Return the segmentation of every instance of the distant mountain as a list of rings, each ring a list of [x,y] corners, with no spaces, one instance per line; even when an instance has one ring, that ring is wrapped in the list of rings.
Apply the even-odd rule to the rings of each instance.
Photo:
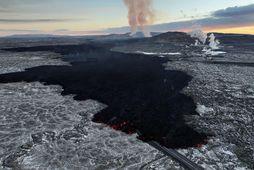
[[[4,37],[5,38],[15,38],[24,39],[29,38],[27,39],[40,38],[49,38],[66,37],[87,37],[96,38],[98,40],[103,40],[101,41],[109,40],[107,41],[114,40],[122,40],[134,38],[144,38],[144,34],[141,32],[137,32],[136,34],[132,35],[130,34],[132,33],[118,34],[101,35],[87,36],[75,36],[63,35],[45,34],[20,34],[12,35]],[[154,36],[161,34],[158,32],[152,32],[151,35]]]
[[[193,44],[195,41],[195,39],[191,38],[187,33],[181,32],[166,32],[150,38],[150,42],[151,41],[155,43],[165,43],[184,44],[188,43],[186,44]]]
[[[233,44],[239,44],[237,43],[241,42],[241,44],[246,43],[254,44],[254,35],[246,34],[228,34],[218,33],[214,33],[214,34],[218,40],[222,43]]]
[[[145,37],[143,33],[142,32],[138,32],[133,35],[130,34],[132,33],[118,34],[113,34],[98,36],[96,40],[105,41],[123,40],[135,38],[143,38]],[[153,32],[152,31],[151,36],[155,36],[161,34],[158,32]]]
[[[131,35],[131,37],[138,38],[144,38],[145,37],[143,32],[138,32],[133,35]],[[152,37],[156,36],[162,33],[160,32],[152,32],[150,33]],[[130,34],[130,33],[129,32],[129,34]]]
[[[186,46],[190,46],[190,45],[195,43],[195,39],[190,37],[191,36],[186,33],[180,32],[165,32],[167,33],[162,33],[149,38],[141,39],[135,39],[137,40],[130,43],[121,44],[112,48],[112,51],[115,51],[129,53],[143,52],[148,53],[175,53],[181,53],[187,50]]]

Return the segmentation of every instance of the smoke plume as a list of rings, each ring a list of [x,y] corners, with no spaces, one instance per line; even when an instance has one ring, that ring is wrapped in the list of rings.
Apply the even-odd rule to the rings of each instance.
[[[124,0],[124,2],[128,8],[128,14],[129,24],[131,28],[132,35],[136,33],[139,28],[140,28],[146,37],[147,37],[151,36],[149,30],[148,31],[148,26],[152,24],[153,22],[154,15],[152,10],[151,8],[152,0]]]

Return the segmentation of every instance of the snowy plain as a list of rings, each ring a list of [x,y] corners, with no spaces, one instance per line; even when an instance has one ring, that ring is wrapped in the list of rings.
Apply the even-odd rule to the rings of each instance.
[[[135,135],[128,135],[114,130],[102,124],[97,124],[91,121],[92,116],[107,106],[97,101],[90,100],[84,101],[75,101],[72,96],[61,96],[61,86],[47,86],[37,82],[33,83],[19,82],[18,83],[0,84],[0,124],[1,128],[0,157],[2,169],[109,169],[184,169],[176,163],[149,145],[137,139]],[[210,64],[200,62],[186,61],[181,60],[165,63],[165,69],[182,70],[192,75],[193,79],[188,87],[184,89],[184,93],[194,98],[200,116],[186,118],[190,125],[198,130],[211,132],[212,136],[209,140],[207,145],[196,148],[182,149],[178,151],[206,169],[214,170],[221,169],[250,169],[253,165],[253,138],[254,134],[253,119],[254,73],[253,67],[249,67],[232,65]],[[69,65],[62,61],[58,53],[46,52],[13,53],[0,51],[0,73],[17,72],[32,67],[43,65]],[[231,55],[227,52],[226,56],[237,56],[238,60],[244,58],[244,55],[235,53]]]

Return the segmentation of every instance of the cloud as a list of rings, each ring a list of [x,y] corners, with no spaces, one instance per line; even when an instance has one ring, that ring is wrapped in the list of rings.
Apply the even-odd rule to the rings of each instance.
[[[52,34],[61,35],[98,35],[105,34],[105,31],[99,30],[95,31],[97,30],[93,31],[74,31],[66,29],[56,29],[58,30],[53,30],[55,31],[51,32]]]
[[[19,29],[0,29],[0,32],[11,32],[9,33],[16,32],[24,32],[37,33],[41,31],[37,30],[33,30]]]
[[[12,7],[14,8],[18,6],[24,5],[39,4],[46,3],[54,0],[45,0],[41,1],[37,0],[1,0],[0,2],[0,6],[3,7]]]
[[[173,31],[177,30],[180,31],[186,31],[191,30],[193,26],[198,25],[207,30],[214,28],[230,28],[248,26],[254,26],[254,3],[246,6],[240,6],[232,7],[215,11],[210,14],[210,15],[205,17],[201,19],[190,20],[177,22],[159,24],[151,26],[150,30],[158,32]],[[73,31],[65,29],[61,29],[52,31],[51,33],[56,34],[77,35],[94,34],[117,33],[125,33],[130,31],[130,29],[127,25],[126,27],[113,28],[109,28],[104,30],[86,31]],[[84,20],[86,19],[0,19],[0,24],[3,23],[42,23],[63,22],[68,22],[73,21]],[[0,29],[0,33],[29,33],[43,33],[43,31],[35,30],[6,30]],[[0,0],[0,6],[3,1]],[[26,0],[27,2],[31,0]],[[9,1],[15,1],[11,0]]]
[[[66,29],[58,29],[54,31],[57,32],[67,32],[71,30]]]
[[[14,11],[7,8],[1,8],[0,6],[0,13],[9,13]]]
[[[185,21],[167,23],[159,24],[151,26],[150,30],[153,31],[163,32],[168,31],[176,31],[174,30],[186,31],[191,30],[193,26],[198,25],[204,28],[204,29],[219,28],[228,28],[235,27],[250,26],[254,26],[254,4],[249,5],[237,7],[233,7],[216,11],[212,12],[211,15],[201,19],[197,19]],[[122,33],[130,31],[129,27],[121,27],[119,28],[110,28],[105,30],[105,32],[112,33]]]
[[[65,22],[76,21],[85,20],[83,19],[0,19],[0,23],[44,23],[59,22]]]
[[[11,14],[15,14],[19,15],[23,13],[31,13],[32,16],[34,13],[35,12],[39,12],[36,10],[41,8],[43,4],[50,4],[55,1],[58,1],[56,0],[0,0],[0,16],[3,15]],[[61,2],[60,0],[59,2]]]
[[[217,17],[237,17],[241,16],[254,15],[254,4],[251,4],[251,5],[239,7],[235,6],[237,7],[232,7],[216,11],[212,13],[212,16]]]
[[[73,36],[88,35],[104,35],[105,33],[105,32],[98,30],[100,31],[74,31],[66,29],[60,29],[49,31],[38,30],[26,29],[0,29],[0,37],[11,35],[24,35],[22,34],[29,35],[45,35],[43,34],[50,35],[69,35]]]
[[[25,29],[0,29],[0,37],[9,35],[20,34],[38,34],[43,33],[39,30]]]

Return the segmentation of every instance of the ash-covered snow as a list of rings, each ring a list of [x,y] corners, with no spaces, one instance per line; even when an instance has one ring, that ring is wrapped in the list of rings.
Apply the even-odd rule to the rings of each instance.
[[[254,144],[254,128],[253,124],[254,118],[253,112],[254,108],[254,100],[248,96],[253,96],[254,90],[254,67],[217,64],[207,64],[199,62],[179,61],[172,61],[165,65],[166,69],[174,69],[189,72],[193,77],[193,79],[189,85],[184,91],[185,94],[192,96],[197,104],[197,112],[201,115],[194,118],[185,118],[190,121],[190,125],[194,124],[196,128],[202,131],[210,132],[212,136],[207,145],[206,145],[199,150],[194,149],[193,153],[191,150],[185,151],[186,155],[192,159],[201,159],[205,166],[209,166],[213,169],[253,169],[254,151],[253,142]]]
[[[68,65],[68,63],[64,62],[60,59],[61,57],[60,55],[55,53],[49,52],[31,52],[27,53],[27,52],[18,53],[14,53],[2,51],[0,49],[0,72],[1,74],[13,72],[18,72],[23,71],[27,68],[38,66],[47,65]]]
[[[8,170],[7,166],[18,169],[125,169],[184,169],[175,162],[147,144],[137,139],[135,135],[128,135],[111,129],[101,124],[96,124],[91,121],[92,116],[106,106],[99,102],[91,100],[83,101],[75,101],[72,96],[61,96],[62,89],[58,86],[46,86],[39,83],[21,83],[0,84],[0,156],[1,168]],[[196,148],[182,149],[178,151],[206,169],[213,170],[228,169],[237,170],[254,169],[254,149],[253,145],[254,141],[253,113],[254,107],[254,67],[205,63],[203,58],[190,52],[191,48],[185,51],[181,51],[183,58],[173,60],[165,65],[166,69],[172,69],[184,71],[193,76],[193,79],[183,93],[192,96],[197,104],[197,111],[201,116],[186,117],[189,125],[200,131],[209,132],[212,136],[209,140],[207,145]],[[44,65],[58,65],[69,64],[60,60],[58,54],[45,52],[11,53],[0,51],[0,73],[21,71],[26,68]],[[227,46],[222,58],[216,58],[216,61],[230,62],[253,62],[253,51],[247,50],[240,53],[233,47]]]

